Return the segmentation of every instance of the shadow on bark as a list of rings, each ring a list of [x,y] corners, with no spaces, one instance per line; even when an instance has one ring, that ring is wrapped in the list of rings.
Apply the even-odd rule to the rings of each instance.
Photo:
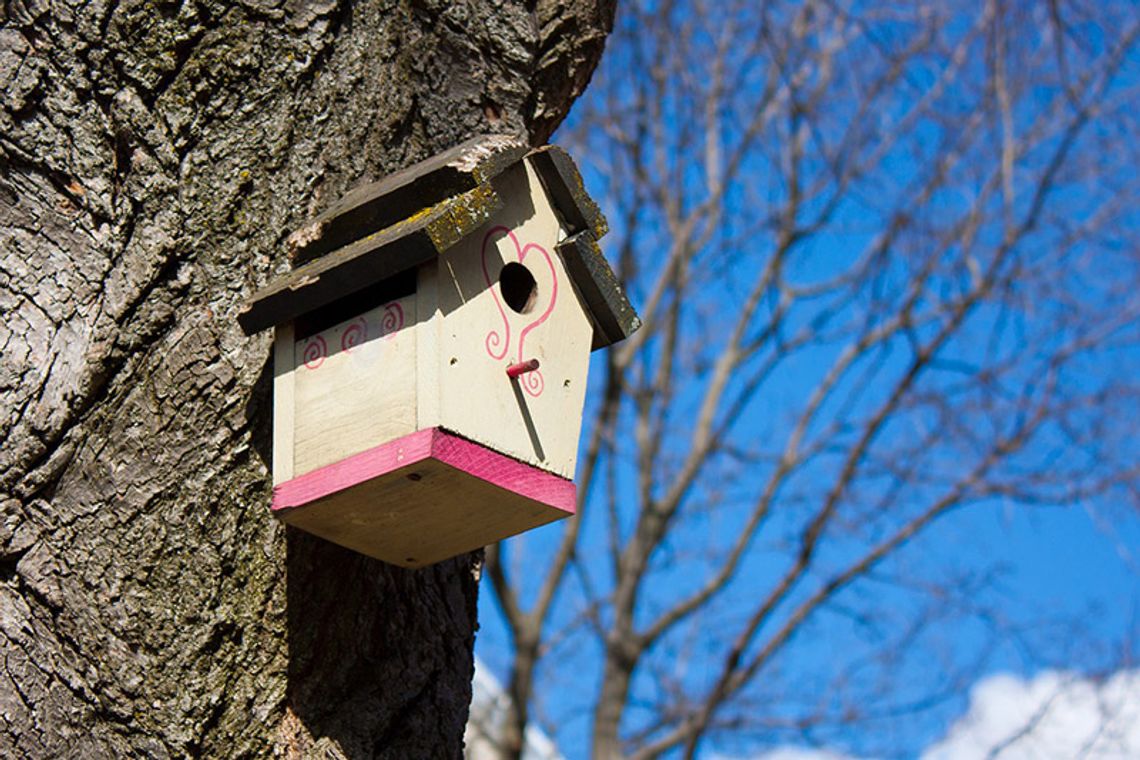
[[[461,740],[471,694],[472,650],[476,616],[476,587],[469,555],[420,570],[405,570],[358,554],[292,528],[287,528],[288,672],[288,706],[315,743],[333,742],[347,758],[398,757],[461,757]]]

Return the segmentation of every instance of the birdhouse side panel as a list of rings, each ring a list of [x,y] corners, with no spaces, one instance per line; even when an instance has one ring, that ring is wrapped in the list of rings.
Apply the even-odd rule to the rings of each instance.
[[[440,410],[443,427],[528,463],[572,480],[574,473],[593,331],[555,246],[565,235],[536,174],[525,161],[499,177],[494,184],[506,203],[494,219],[440,256],[438,272],[439,309],[443,319],[440,332]],[[511,378],[506,370],[517,364],[521,374]]]
[[[352,318],[293,342],[293,478],[391,440],[416,431],[416,345],[415,334],[416,296],[410,295],[376,306]]]

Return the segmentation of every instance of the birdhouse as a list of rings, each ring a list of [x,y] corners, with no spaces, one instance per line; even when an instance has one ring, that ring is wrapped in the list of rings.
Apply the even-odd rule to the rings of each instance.
[[[531,150],[503,137],[483,136],[350,193],[287,239],[294,268],[250,298],[237,318],[247,334],[275,327],[274,374],[273,514],[287,523],[362,553],[411,568],[427,565],[573,514],[577,498],[573,481],[590,352],[628,337],[640,323],[596,244],[607,226],[568,155],[553,145]]]

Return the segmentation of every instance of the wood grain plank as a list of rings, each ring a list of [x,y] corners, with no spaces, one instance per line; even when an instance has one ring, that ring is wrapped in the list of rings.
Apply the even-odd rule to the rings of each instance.
[[[534,167],[567,233],[571,235],[588,230],[599,240],[608,232],[608,223],[598,206],[586,190],[579,170],[567,152],[558,146],[546,145],[535,149],[527,156],[527,162]]]
[[[410,295],[376,307],[297,342],[294,349],[295,404],[294,421],[294,472],[298,475],[345,458],[379,444],[416,431],[416,295]]]
[[[440,400],[441,396],[440,371],[441,353],[441,332],[443,328],[443,317],[439,309],[438,277],[439,263],[438,259],[419,267],[417,274],[416,378],[416,426],[420,429],[435,427],[441,424]]]

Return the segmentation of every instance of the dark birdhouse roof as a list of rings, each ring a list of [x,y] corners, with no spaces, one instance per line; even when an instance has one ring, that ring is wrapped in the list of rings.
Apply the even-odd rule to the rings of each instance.
[[[561,149],[551,145],[532,150],[507,137],[486,135],[473,138],[431,158],[350,192],[326,211],[293,233],[286,242],[295,268],[256,293],[240,310],[237,321],[248,335],[285,322],[434,258],[488,221],[504,205],[491,180],[526,157],[532,163],[568,236],[557,247],[594,326],[593,348],[601,348],[626,338],[641,324],[596,242],[608,229],[604,216],[586,193],[579,172],[570,157]]]

